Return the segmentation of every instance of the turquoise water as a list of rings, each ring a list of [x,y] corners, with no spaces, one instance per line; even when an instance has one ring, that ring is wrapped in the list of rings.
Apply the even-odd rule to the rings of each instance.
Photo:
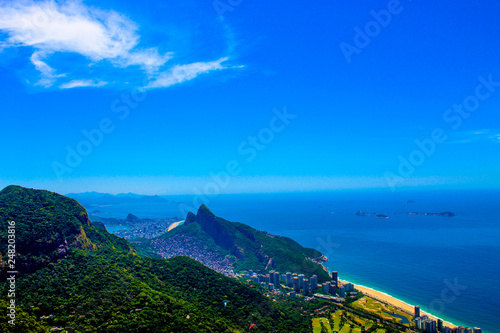
[[[107,225],[106,228],[110,233],[115,233],[117,231],[123,230],[127,230],[130,228],[126,226],[116,225]]]
[[[410,304],[419,305],[424,310],[458,325],[483,328],[483,332],[492,333],[499,331],[495,326],[500,315],[500,287],[497,282],[500,270],[500,191],[433,191],[424,193],[413,191],[342,191],[332,192],[281,194],[221,195],[204,201],[215,214],[228,220],[242,222],[258,229],[293,238],[304,246],[316,248],[330,258],[326,266],[331,270],[337,270],[340,278],[385,292]],[[131,211],[141,217],[181,216],[178,205],[131,207],[109,207],[107,214],[122,218]],[[407,215],[408,212],[440,212],[452,211],[458,216],[450,217]],[[377,219],[373,216],[356,216],[355,212],[360,211],[388,215],[390,219]],[[173,201],[184,202],[191,206],[193,198],[188,196],[168,197]]]

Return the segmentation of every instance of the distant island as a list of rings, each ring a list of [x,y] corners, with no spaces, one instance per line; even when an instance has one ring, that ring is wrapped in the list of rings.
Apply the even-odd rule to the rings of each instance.
[[[376,218],[381,219],[388,219],[389,217],[389,216],[382,214],[370,213],[362,211],[359,211],[355,213],[355,215],[360,216],[369,216],[374,215]]]
[[[409,215],[417,215],[432,216],[453,217],[457,215],[455,213],[446,211],[447,212],[434,213],[424,212],[426,213],[416,212],[409,212],[405,214]],[[382,214],[370,213],[363,211],[357,211],[354,215],[361,216],[368,216],[375,215],[376,218],[381,219],[389,219],[389,216]]]
[[[436,216],[453,217],[457,215],[451,212],[432,213],[427,213],[409,212],[411,213],[407,213],[407,215],[421,215],[432,216]]]

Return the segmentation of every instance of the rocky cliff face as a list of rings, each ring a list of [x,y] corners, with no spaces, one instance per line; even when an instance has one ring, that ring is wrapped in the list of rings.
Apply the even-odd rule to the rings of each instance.
[[[218,221],[216,216],[209,210],[207,206],[201,205],[196,216],[196,220],[201,226],[203,230],[213,238],[216,244],[229,251],[234,252],[235,243],[234,245],[235,236],[230,234],[226,228]]]
[[[196,215],[190,212],[186,216],[185,224],[188,225],[193,223],[197,223],[201,226],[202,230],[214,240],[215,244],[228,251],[238,258],[243,258],[244,254],[244,251],[235,245],[235,235],[229,232],[225,226],[221,224],[219,220],[209,209],[206,205],[201,205]]]

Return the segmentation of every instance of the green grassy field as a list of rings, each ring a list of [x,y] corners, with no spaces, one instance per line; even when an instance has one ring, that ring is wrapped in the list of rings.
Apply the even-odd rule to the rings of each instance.
[[[322,333],[322,328],[325,327],[328,333],[333,333],[328,319],[326,318],[313,318],[313,324],[312,322],[313,328],[313,333]]]
[[[340,333],[350,333],[351,331],[351,326],[349,324],[345,324],[347,325],[344,325],[340,331]]]
[[[367,297],[364,297],[352,303],[353,307],[366,310],[375,314],[387,320],[395,322],[400,322],[402,318],[399,318],[390,314],[391,313],[407,318],[410,323],[405,325],[410,326],[413,319],[412,316],[395,308],[395,307],[387,305],[371,298]]]
[[[335,313],[331,314],[332,319],[334,323],[334,327],[333,330],[337,332],[340,331],[340,315],[341,315],[343,311],[341,310],[337,310]]]
[[[368,320],[357,316],[349,311],[339,309],[330,315],[331,319],[329,320],[325,318],[314,318],[312,321],[313,333],[322,333],[322,327],[321,322],[328,333],[338,332],[341,333],[361,333],[363,326],[367,331],[375,323],[371,320]],[[379,329],[375,332],[380,333],[385,333],[385,329]]]

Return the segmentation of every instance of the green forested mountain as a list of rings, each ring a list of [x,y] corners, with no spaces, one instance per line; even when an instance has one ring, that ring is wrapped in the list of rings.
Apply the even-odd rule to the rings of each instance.
[[[193,256],[189,253],[179,252],[179,248],[191,251],[210,252],[221,257],[230,257],[234,271],[250,270],[263,273],[274,269],[283,273],[288,272],[303,273],[309,276],[316,274],[320,283],[332,279],[319,263],[325,258],[319,251],[309,248],[305,248],[290,238],[274,235],[254,229],[242,223],[227,221],[214,215],[206,206],[202,205],[196,214],[188,213],[184,224],[163,235],[152,241],[153,248],[167,256],[172,253],[167,249],[174,249],[173,253]],[[310,260],[314,258],[317,262]]]
[[[310,318],[298,308],[286,306],[279,302],[273,302],[258,291],[235,280],[218,273],[187,257],[176,257],[168,260],[138,256],[128,242],[92,225],[84,209],[75,201],[52,192],[28,189],[17,186],[9,186],[0,192],[0,226],[2,265],[2,277],[0,284],[2,295],[7,295],[8,286],[6,282],[7,240],[8,221],[15,221],[16,237],[15,264],[17,271],[15,299],[17,307],[15,327],[10,326],[2,315],[0,325],[0,332],[45,332],[52,327],[61,327],[68,332],[244,332],[253,324],[252,332],[310,332]],[[246,232],[243,227],[235,225],[238,232]],[[240,235],[236,234],[235,244],[240,244]]]

